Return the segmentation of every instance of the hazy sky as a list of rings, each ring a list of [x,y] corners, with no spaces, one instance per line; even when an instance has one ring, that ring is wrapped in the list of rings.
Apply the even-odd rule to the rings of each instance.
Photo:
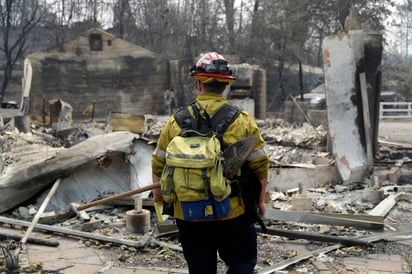
[[[386,50],[393,52],[394,51],[403,55],[410,54],[411,48],[409,45],[409,50],[406,50],[407,39],[405,37],[401,37],[406,35],[406,21],[405,23],[406,18],[400,17],[396,10],[396,7],[389,7],[392,12],[392,16],[388,17],[385,24],[386,28],[385,37],[388,41],[389,45],[388,45]],[[407,3],[407,0],[393,0],[398,5]],[[395,25],[392,24],[394,21]],[[410,36],[410,32],[409,34],[408,36]]]

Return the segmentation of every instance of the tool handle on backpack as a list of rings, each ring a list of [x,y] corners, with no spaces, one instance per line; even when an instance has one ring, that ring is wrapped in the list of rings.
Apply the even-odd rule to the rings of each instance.
[[[112,201],[117,200],[140,193],[155,189],[156,188],[160,188],[160,182],[158,183],[154,183],[147,186],[129,191],[115,195],[111,197],[103,198],[104,199],[94,201],[77,207],[76,210],[79,211],[89,208],[93,206],[104,204]]]

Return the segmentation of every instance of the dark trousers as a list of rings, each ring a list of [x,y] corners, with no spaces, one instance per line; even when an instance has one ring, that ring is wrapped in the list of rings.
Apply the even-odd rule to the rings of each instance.
[[[198,222],[188,221],[176,220],[179,231],[179,240],[182,246],[185,259],[188,265],[190,274],[217,274],[217,251],[220,257],[228,267],[227,274],[252,274],[257,261],[257,234],[254,225],[246,222],[242,216],[231,220]]]

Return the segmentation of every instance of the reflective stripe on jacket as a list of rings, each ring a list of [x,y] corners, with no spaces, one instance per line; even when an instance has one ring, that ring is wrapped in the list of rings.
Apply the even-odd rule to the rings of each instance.
[[[260,131],[254,119],[247,112],[242,111],[238,117],[225,131],[223,137],[223,147],[225,148],[245,137],[254,136],[258,137],[258,142],[247,160],[250,168],[255,172],[259,179],[267,178],[269,166],[268,156],[264,149],[265,143],[260,133]],[[178,125],[172,115],[162,130],[157,143],[157,146],[153,152],[152,157],[152,171],[156,176],[160,177],[162,173],[165,163],[165,156],[166,147],[173,137],[181,134],[182,130]],[[201,93],[196,99],[197,105],[205,110],[211,116],[226,103],[227,105],[227,101],[222,95],[211,93]],[[229,215],[223,219],[229,219],[234,218],[244,213],[244,207],[238,197],[231,197],[231,209]],[[175,212],[175,218],[183,219],[180,203],[176,202],[174,206]],[[192,113],[191,108],[188,109]]]

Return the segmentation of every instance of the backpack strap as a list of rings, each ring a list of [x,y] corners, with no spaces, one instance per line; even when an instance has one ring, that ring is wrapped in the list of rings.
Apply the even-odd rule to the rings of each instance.
[[[241,113],[241,110],[237,107],[227,104],[223,105],[210,119],[208,114],[206,112],[206,119],[202,118],[199,110],[195,103],[192,103],[191,106],[193,111],[196,118],[193,118],[189,111],[187,107],[179,110],[174,114],[175,119],[177,123],[183,131],[190,130],[198,130],[202,125],[200,120],[206,120],[207,127],[217,133],[217,136],[221,144],[223,145],[223,135],[225,131]]]
[[[196,104],[197,103],[192,103],[192,105],[191,106],[195,117],[196,123],[197,121],[196,129],[201,131],[204,133],[210,132],[213,131],[212,122],[210,117],[208,113],[203,109],[199,109]]]
[[[184,130],[195,129],[194,127],[195,125],[194,120],[190,113],[189,112],[187,107],[183,108],[182,108],[174,113],[174,117],[176,121],[180,128],[184,131]]]
[[[238,107],[232,106],[228,104],[227,104],[223,106],[222,106],[211,118],[214,131],[217,133],[217,136],[221,144],[222,146],[223,144],[223,135],[226,130],[234,121],[240,115],[241,111]]]

